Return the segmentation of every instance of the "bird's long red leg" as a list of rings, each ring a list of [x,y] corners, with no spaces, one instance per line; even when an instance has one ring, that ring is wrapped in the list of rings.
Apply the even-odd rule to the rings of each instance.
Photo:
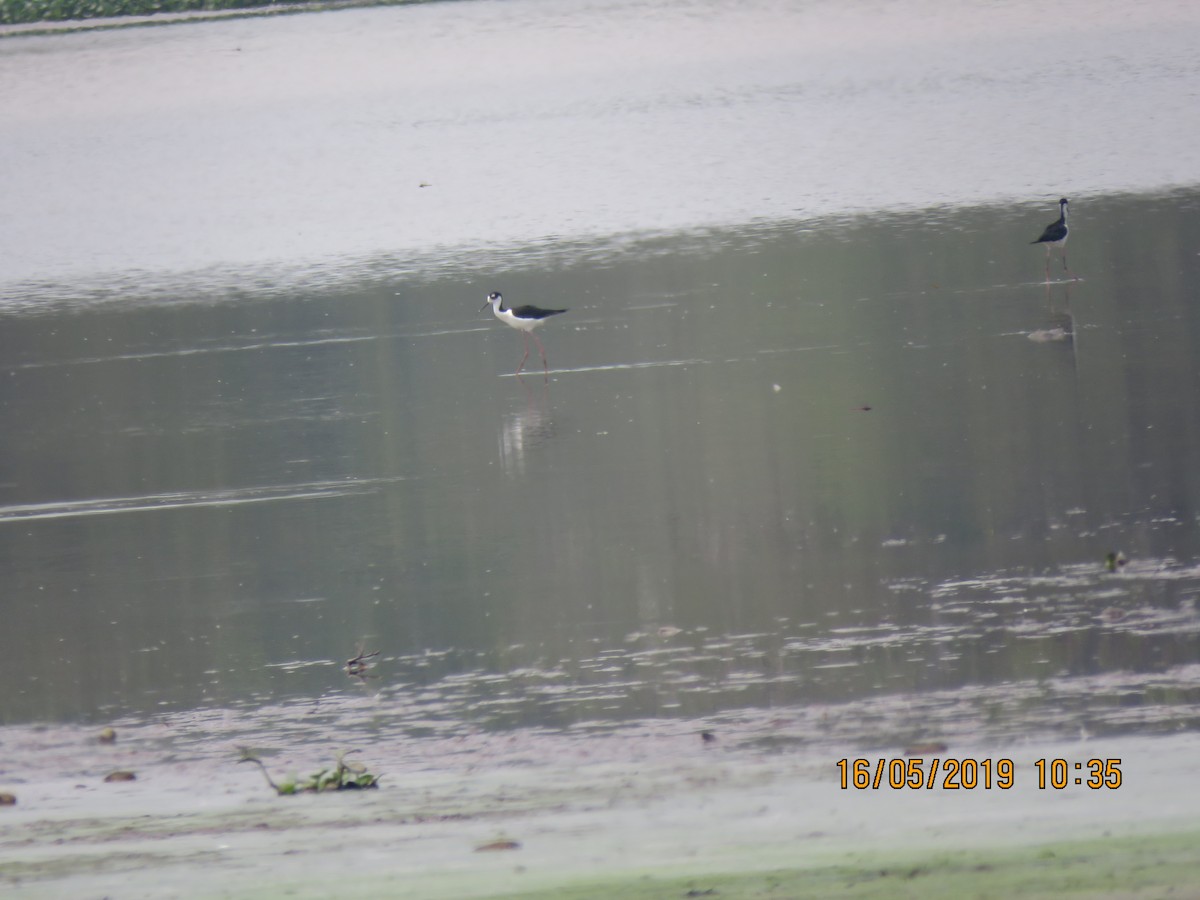
[[[533,334],[534,339],[539,349],[546,374],[548,375],[548,364],[546,354],[543,346],[535,334]]]
[[[1070,270],[1068,265],[1066,251],[1064,245],[1062,252],[1062,259],[1065,272],[1074,280],[1078,280],[1078,277]]]
[[[529,355],[528,338],[528,332],[523,332],[525,348],[525,352],[520,364],[514,374],[519,375],[522,370]]]

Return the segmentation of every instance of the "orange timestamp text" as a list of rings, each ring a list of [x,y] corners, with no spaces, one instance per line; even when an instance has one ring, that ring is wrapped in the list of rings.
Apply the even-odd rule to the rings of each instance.
[[[1011,758],[909,758],[854,759],[846,758],[836,761],[841,789],[873,790],[886,789],[933,790],[1011,789],[1017,784],[1018,768]],[[1116,789],[1122,785],[1121,758],[1095,758],[1077,762],[1064,759],[1042,759],[1033,762],[1038,789],[1061,790],[1074,785],[1095,790]]]

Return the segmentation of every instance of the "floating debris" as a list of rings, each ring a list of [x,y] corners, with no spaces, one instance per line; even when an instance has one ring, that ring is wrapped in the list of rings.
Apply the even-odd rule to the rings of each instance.
[[[493,852],[517,850],[521,848],[520,842],[510,839],[502,838],[479,845],[475,847],[475,852]]]
[[[379,655],[381,651],[377,650],[370,653],[361,652],[355,657],[346,661],[346,669],[347,675],[357,678],[361,681],[365,681],[370,665],[367,661]]]
[[[97,742],[104,744],[113,744],[116,740],[116,731],[111,727],[104,727],[97,737]]]
[[[15,794],[5,792],[0,794],[0,806],[15,806],[17,802]]]
[[[117,770],[109,773],[103,780],[108,783],[136,781],[136,773],[124,770]]]
[[[377,788],[381,776],[367,771],[365,766],[356,762],[348,762],[344,760],[345,753],[339,753],[334,768],[320,770],[302,781],[294,777],[277,784],[271,777],[262,761],[247,748],[242,748],[242,757],[237,762],[251,762],[257,764],[262,771],[269,785],[280,795],[293,795],[299,793],[316,793],[330,791],[370,789]]]
[[[703,742],[707,744],[712,743],[716,741],[716,735],[712,731],[706,730],[701,732],[700,736]]]
[[[1117,551],[1110,551],[1105,558],[1105,569],[1110,572],[1115,572],[1122,568],[1127,564],[1127,560],[1123,554]]]

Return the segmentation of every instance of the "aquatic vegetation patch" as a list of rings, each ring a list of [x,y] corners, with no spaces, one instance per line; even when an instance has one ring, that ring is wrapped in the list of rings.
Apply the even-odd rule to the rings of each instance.
[[[301,793],[316,793],[330,791],[355,790],[377,788],[381,775],[369,772],[361,763],[344,761],[345,753],[338,753],[334,767],[320,770],[302,780],[294,775],[278,783],[274,781],[263,763],[251,750],[244,748],[239,762],[250,762],[258,765],[270,786],[280,795],[291,795]]]

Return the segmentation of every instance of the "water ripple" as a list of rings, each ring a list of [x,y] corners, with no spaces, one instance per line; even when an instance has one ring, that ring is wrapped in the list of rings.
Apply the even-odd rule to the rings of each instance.
[[[402,477],[343,480],[217,490],[178,491],[127,497],[86,499],[33,504],[18,504],[0,507],[0,524],[22,521],[56,519],[207,507],[229,507],[244,504],[332,498],[374,492],[381,485],[406,480]]]

